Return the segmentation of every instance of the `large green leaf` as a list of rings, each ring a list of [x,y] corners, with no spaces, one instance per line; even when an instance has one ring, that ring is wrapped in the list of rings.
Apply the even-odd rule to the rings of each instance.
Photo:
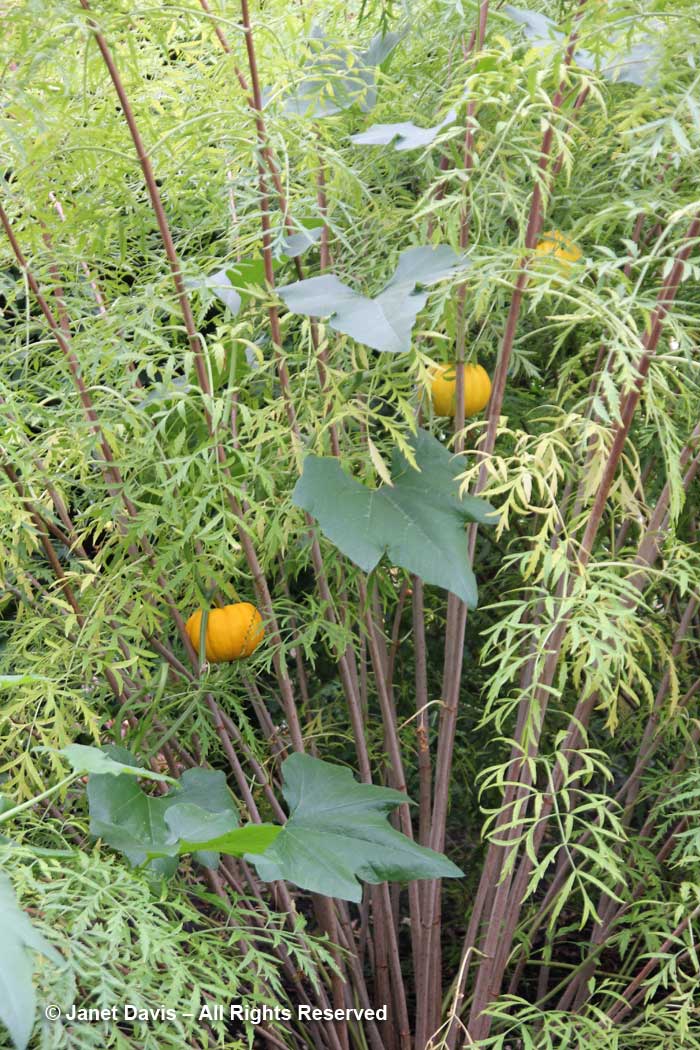
[[[280,829],[269,824],[239,828],[238,813],[222,772],[196,768],[183,772],[176,789],[166,795],[152,796],[143,792],[132,775],[92,775],[87,782],[91,833],[125,854],[132,864],[137,865],[158,858],[166,859],[156,867],[165,875],[175,870],[177,855],[195,852],[224,852],[238,856],[263,850],[275,839]],[[121,748],[108,748],[109,756],[130,766],[137,765],[132,756]]]
[[[203,769],[188,770],[180,779],[180,787],[164,796],[146,796],[132,775],[92,774],[88,782],[91,833],[125,854],[132,864],[149,863],[160,875],[171,874],[181,853],[205,854],[204,864],[212,852],[249,857],[265,880],[287,879],[305,889],[356,901],[360,897],[358,878],[373,882],[461,876],[459,869],[443,856],[419,846],[390,826],[386,815],[408,798],[398,791],[355,783],[349,770],[297,753],[283,763],[283,792],[290,808],[290,819],[284,827],[262,824],[238,827],[238,817],[223,774]],[[134,766],[134,757],[120,748],[109,748],[111,758]]]
[[[232,828],[227,826],[229,815],[212,813],[202,817],[201,807],[187,803],[172,805],[165,815],[166,823],[178,841],[178,853],[203,852],[219,852],[240,857],[248,853],[263,853],[271,843],[275,841],[281,830],[279,826],[261,823]]]
[[[442,121],[435,125],[427,128],[420,127],[411,122],[402,122],[371,125],[366,131],[350,136],[350,140],[356,145],[392,145],[396,151],[407,151],[420,148],[425,148],[433,143],[442,129],[456,121],[457,115],[455,109],[450,109]]]
[[[33,952],[43,955],[59,966],[63,964],[62,958],[33,926],[25,913],[18,905],[12,885],[5,875],[0,875],[0,987],[0,1017],[18,1050],[25,1050],[34,1024],[36,1000],[32,977],[34,967]]]
[[[329,326],[378,351],[396,353],[409,351],[411,344],[411,334],[418,313],[426,304],[429,295],[424,289],[468,266],[468,259],[459,256],[447,245],[435,247],[421,246],[409,248],[400,255],[396,271],[382,291],[375,298],[368,298],[354,291],[333,275],[329,274],[290,284],[278,289],[278,293],[291,312],[318,317],[329,317]]]
[[[461,464],[433,437],[419,428],[412,442],[419,471],[413,469],[398,450],[394,451],[391,471],[393,483],[371,491],[344,472],[336,458],[310,456],[305,459],[302,476],[294,488],[293,501],[317,520],[322,531],[345,555],[366,572],[373,570],[385,553],[391,562],[416,574],[426,582],[453,592],[472,608],[477,604],[476,582],[468,560],[464,522],[495,523],[496,512],[487,501],[467,495],[460,496],[456,479]]]
[[[282,764],[284,778],[283,793],[290,810],[290,817],[274,844],[261,857],[251,857],[261,878],[267,881],[286,879],[307,890],[356,902],[360,901],[362,889],[359,880],[377,884],[384,881],[406,882],[417,879],[462,877],[463,873],[446,857],[416,844],[391,826],[387,815],[408,798],[402,793],[391,789],[358,783],[349,769],[333,765],[297,752]]]

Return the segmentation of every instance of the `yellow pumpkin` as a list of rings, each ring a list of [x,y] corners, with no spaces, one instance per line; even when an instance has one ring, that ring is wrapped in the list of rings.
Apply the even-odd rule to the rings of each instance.
[[[488,403],[491,392],[491,381],[485,369],[480,364],[464,364],[464,403],[465,419],[482,411]],[[452,363],[435,367],[431,385],[431,397],[434,410],[437,415],[454,417],[456,412],[456,364]]]
[[[205,653],[207,661],[215,663],[237,660],[251,655],[263,639],[264,631],[260,614],[254,606],[247,602],[240,602],[220,608],[211,608],[207,621],[205,643]],[[190,615],[185,626],[187,634],[196,652],[199,652],[201,623],[203,613],[201,609]]]
[[[582,259],[583,253],[579,247],[573,241],[557,230],[543,233],[534,253],[545,261],[555,261],[563,270],[570,271],[574,265]]]

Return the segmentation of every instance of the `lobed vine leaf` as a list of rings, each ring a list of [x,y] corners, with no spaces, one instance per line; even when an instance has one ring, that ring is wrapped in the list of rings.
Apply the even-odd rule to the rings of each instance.
[[[170,874],[175,870],[178,856],[187,853],[225,852],[237,856],[265,849],[279,833],[279,828],[266,825],[240,828],[237,809],[222,772],[197,768],[183,772],[174,790],[163,796],[151,796],[142,791],[133,776],[91,775],[88,781],[88,795],[91,834],[123,853],[134,866],[161,859],[155,866],[162,874]],[[121,748],[108,748],[109,756],[135,766],[135,759]],[[204,859],[211,864],[212,857]]]
[[[392,145],[395,151],[406,151],[427,147],[433,143],[442,129],[456,121],[457,115],[455,109],[450,109],[443,119],[436,125],[426,128],[422,128],[411,122],[402,122],[372,125],[365,131],[350,136],[350,141],[357,145]]]
[[[358,877],[370,882],[461,876],[461,871],[445,857],[417,845],[391,827],[386,814],[408,799],[400,792],[356,783],[349,770],[297,753],[283,763],[283,793],[290,807],[290,818],[284,826],[261,824],[239,827],[237,812],[223,773],[193,768],[182,775],[178,788],[163,796],[150,796],[141,791],[133,776],[91,775],[88,784],[91,833],[124,854],[134,866],[146,864],[162,875],[172,874],[181,854],[192,853],[208,866],[217,866],[219,852],[247,858],[256,864],[262,879],[284,878],[307,890],[358,901],[360,894]],[[132,756],[120,748],[108,748],[112,757],[134,764]]]
[[[465,522],[495,523],[496,512],[487,501],[468,495],[459,496],[457,478],[459,463],[431,434],[419,429],[411,442],[419,470],[415,470],[398,450],[394,450],[391,469],[392,483],[372,491],[345,473],[335,457],[308,456],[293,493],[293,501],[316,519],[324,535],[365,572],[372,571],[386,553],[390,561],[416,574],[426,582],[453,592],[473,609],[477,603],[476,580],[468,561],[464,528]]]
[[[375,884],[385,881],[404,882],[416,879],[463,877],[463,872],[443,855],[418,845],[392,827],[387,817],[397,806],[410,800],[403,793],[387,788],[358,783],[349,770],[300,753],[294,753],[281,764],[284,777],[283,793],[290,810],[289,819],[274,844],[261,857],[251,857],[261,878],[267,881],[286,879],[307,890],[356,902],[361,901],[362,889],[359,879]]]
[[[317,317],[328,317],[330,327],[380,352],[402,353],[410,350],[412,330],[419,312],[427,303],[428,293],[424,289],[468,267],[468,259],[459,256],[447,245],[435,247],[423,246],[412,247],[401,253],[395,273],[376,298],[368,298],[352,290],[334,275],[328,274],[293,283],[277,290],[290,312]]]

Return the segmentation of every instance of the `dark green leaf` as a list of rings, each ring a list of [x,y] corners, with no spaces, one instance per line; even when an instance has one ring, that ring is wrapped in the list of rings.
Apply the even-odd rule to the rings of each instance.
[[[386,880],[403,882],[415,879],[461,877],[463,873],[444,856],[419,846],[393,828],[387,818],[390,812],[408,799],[400,791],[357,783],[349,770],[297,752],[283,762],[284,785],[283,792],[290,809],[290,818],[274,844],[260,857],[251,857],[261,878],[267,881],[286,879],[307,890],[358,902],[362,899],[359,879],[375,884]]]
[[[461,466],[440,443],[425,431],[419,429],[412,443],[419,472],[412,468],[396,450],[392,462],[392,484],[371,491],[343,471],[337,459],[309,456],[305,461],[302,475],[293,492],[293,501],[316,518],[322,531],[345,555],[366,572],[373,570],[385,553],[391,562],[417,574],[425,581],[453,592],[472,608],[477,604],[476,582],[467,558],[465,522],[477,521],[484,524],[494,524],[496,512],[488,502],[472,496],[459,496],[456,478]]]
[[[172,859],[183,854],[221,852],[238,856],[264,851],[280,831],[279,827],[262,824],[238,828],[238,813],[223,773],[202,769],[186,770],[177,783],[177,789],[163,796],[149,796],[140,789],[133,776],[91,775],[88,782],[91,833],[125,854],[132,864],[137,865],[148,861],[160,872],[171,874],[177,863]],[[130,754],[118,748],[109,748],[110,755],[141,773]]]
[[[143,792],[133,776],[91,775],[88,781],[88,794],[91,833],[125,854],[133,865],[142,864],[151,856],[175,856],[179,853],[177,833],[166,819],[169,810],[175,807],[176,813],[171,817],[176,829],[188,818],[187,828],[191,834],[193,814],[195,810],[203,826],[211,827],[216,819],[216,835],[238,827],[238,813],[222,772],[193,768],[182,774],[178,788],[163,796],[150,796]],[[132,766],[136,764],[132,756],[121,748],[108,748],[109,755]]]

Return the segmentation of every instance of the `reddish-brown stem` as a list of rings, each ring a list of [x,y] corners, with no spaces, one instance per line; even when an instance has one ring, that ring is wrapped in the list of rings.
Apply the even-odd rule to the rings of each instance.
[[[406,792],[406,781],[396,723],[396,714],[391,689],[387,677],[388,656],[382,642],[377,624],[378,616],[376,592],[373,593],[371,606],[369,601],[365,582],[361,579],[359,583],[360,600],[365,611],[365,620],[372,664],[374,672],[392,775],[392,787],[402,792]],[[418,954],[420,923],[420,902],[417,882],[411,882],[408,887],[409,893],[413,953],[414,961],[418,959]],[[409,808],[407,804],[399,807],[399,816],[403,833],[409,838],[414,838]],[[405,993],[402,989],[395,989],[395,994],[405,997]],[[401,1006],[402,1012],[405,1007],[405,1001]]]
[[[255,117],[259,148],[273,182],[282,213],[284,226],[288,233],[293,233],[295,228],[290,215],[289,203],[281,180],[279,167],[276,161],[269,143],[265,122],[261,107],[261,97],[251,90],[245,77],[235,61],[233,65],[235,74],[242,89],[246,95],[246,100]],[[326,350],[321,350],[317,321],[311,320],[311,332],[313,344],[317,352],[317,366],[320,383],[323,391],[327,389],[327,363]],[[317,198],[320,213],[326,220],[327,204],[325,192],[325,176],[322,162],[319,157],[319,166],[317,180],[318,187]],[[328,242],[329,233],[327,225],[324,223],[321,240],[321,251],[320,266],[323,273],[331,263]],[[214,29],[221,46],[228,55],[232,56],[232,50],[228,40],[217,22],[213,20]],[[340,455],[338,428],[333,423],[329,429],[332,451],[335,456]],[[300,257],[295,257],[294,263],[299,281],[304,278],[304,272]],[[205,12],[212,18],[211,10],[206,0],[200,0],[200,4]],[[253,79],[254,85],[257,80],[257,65],[256,75]],[[267,202],[266,192],[262,201]]]
[[[429,696],[427,674],[427,655],[425,631],[424,592],[422,579],[414,576],[412,580],[412,607],[415,671],[416,709],[417,761],[419,776],[419,825],[418,840],[421,845],[429,846],[432,786],[432,773],[430,751],[428,713]]]
[[[405,606],[406,598],[409,592],[409,584],[407,580],[404,580],[401,587],[395,609],[391,637],[391,642],[388,654],[387,675],[387,679],[390,687],[393,686],[396,657],[398,650],[400,638],[401,622]]]
[[[616,1003],[608,1012],[608,1017],[617,1024],[632,1010],[633,997],[644,982],[663,961],[668,951],[678,944],[678,939],[691,923],[700,913],[700,904],[693,911],[682,920],[655,953],[653,958],[648,960],[625,989]]]
[[[322,273],[328,270],[332,264],[329,246],[329,229],[326,221],[328,208],[327,204],[325,168],[321,157],[319,157],[316,181],[317,185],[317,201],[320,213],[324,220],[324,225],[321,232],[320,251],[320,267]]]
[[[551,794],[544,800],[539,816],[539,825],[534,835],[530,850],[522,859],[513,887],[511,897],[516,904],[511,908],[503,944],[510,945],[516,927],[533,863],[533,858],[538,855],[546,827],[546,821],[553,808],[553,797],[563,784],[563,771],[558,765],[554,772]],[[656,734],[660,710],[669,691],[671,678],[668,668],[658,688],[652,712],[649,718],[635,766],[625,784],[615,796],[616,801],[626,800],[627,815],[636,802],[641,784],[640,777],[658,745]],[[561,746],[562,753],[569,756],[570,773],[576,765],[576,751],[594,708],[599,700],[598,694],[594,693],[577,705],[567,736]],[[670,656],[672,662],[678,656],[697,608],[697,601],[691,597],[678,628]],[[569,857],[562,854],[556,880],[557,882],[570,871]],[[608,928],[609,922],[605,921],[594,928],[593,944],[601,943],[602,932]],[[583,969],[572,984],[582,988],[586,985],[590,973]],[[692,690],[678,704],[681,710],[693,695]],[[599,906],[598,913],[602,916],[605,904]],[[579,840],[583,844],[588,835]],[[652,563],[647,564],[647,569],[651,568]]]
[[[396,1025],[399,1018],[394,1016],[395,1012],[389,973],[389,956],[387,942],[387,927],[391,924],[390,911],[384,907],[384,899],[380,886],[372,886],[370,890],[374,957],[375,1001],[384,1004],[391,1004],[391,1013],[383,1034],[387,1050],[399,1050]]]
[[[69,339],[53,314],[20,247],[6,213],[0,203],[0,219],[19,265],[25,274],[29,285],[56,340],[67,361],[73,382],[78,392],[85,416],[92,432],[97,437],[104,456],[103,474],[111,495],[121,500],[129,517],[133,519],[137,517],[136,508],[126,492],[119,469],[114,461],[112,450],[101,427],[89,392],[83,380],[78,360],[74,353]],[[187,651],[194,655],[179,612],[170,595],[167,583],[160,574],[157,581],[162,590],[169,609]],[[140,537],[139,544],[151,563],[155,566],[155,556],[147,537]],[[121,531],[126,531],[124,522],[122,518],[117,521]],[[134,557],[138,557],[137,549],[132,544],[129,548]]]
[[[688,257],[700,229],[700,219],[694,219],[690,226],[683,246],[661,290],[643,342],[643,354],[638,369],[639,378],[625,400],[611,450],[604,469],[602,482],[596,494],[578,554],[580,569],[584,569],[591,555],[593,541],[602,518],[607,498],[641,392],[641,386],[658,343],[664,319],[678,288],[684,260]],[[511,879],[502,881],[496,892],[485,942],[484,952],[490,966],[480,965],[477,987],[480,991],[480,999],[475,997],[469,1027],[472,1035],[481,1038],[489,1028],[488,1018],[482,1013],[483,1021],[475,1024],[483,1008],[496,991],[498,962],[502,963],[507,950],[508,940],[502,927],[503,920],[507,907],[515,907],[511,900]],[[539,723],[541,727],[547,700],[546,690],[552,682],[566,628],[566,617],[557,623],[553,630],[537,696],[542,709],[539,714]],[[522,785],[512,801],[516,803],[528,786],[528,776],[524,766],[521,775]],[[639,553],[644,552],[646,566],[650,551],[643,540]],[[491,973],[490,983],[485,984],[484,973]],[[503,808],[503,813],[510,812],[507,798]],[[648,534],[655,535],[658,543],[658,535],[651,527]],[[515,835],[513,829],[506,837]],[[515,780],[515,774],[507,780]]]
[[[648,763],[657,730],[660,714],[671,684],[671,673],[668,667],[658,687],[653,707],[644,732],[636,764],[626,783],[623,796],[625,804],[624,824],[629,826],[633,808],[637,800],[641,786],[641,775]],[[591,936],[591,947],[604,943],[614,917],[618,910],[618,904],[612,896],[603,894],[597,908],[600,922],[594,925]],[[687,639],[688,630],[698,608],[698,601],[692,597],[687,605],[678,627],[669,658],[670,665],[676,661]],[[569,999],[574,1005],[574,1009],[580,1008],[587,995],[587,987],[593,972],[593,962],[580,970],[567,992]]]
[[[534,249],[541,228],[545,182],[552,183],[553,176],[547,177],[555,127],[551,118],[544,133],[540,150],[535,183],[531,199],[525,242],[527,255],[522,260],[510,305],[490,398],[487,431],[480,450],[482,457],[488,457],[495,446],[497,427],[505,390],[506,376],[509,365],[523,297],[528,278],[527,267],[529,253]],[[552,101],[552,115],[558,113],[564,98],[566,82],[563,78]],[[568,44],[564,62],[566,68],[571,65],[577,38],[575,30]],[[483,462],[475,491],[480,492],[486,481],[486,466]],[[473,558],[476,540],[476,526],[470,530],[469,552]],[[580,0],[579,16],[583,7],[585,0]]]
[[[691,223],[680,250],[657,298],[657,304],[652,314],[642,342],[642,355],[637,367],[637,377],[633,387],[624,400],[610,451],[599,484],[595,499],[589,515],[580,548],[579,561],[585,566],[590,556],[593,542],[603,515],[615,472],[641,395],[642,387],[658,344],[665,318],[678,290],[685,263],[694,247],[700,231],[700,217],[696,217]]]
[[[430,840],[432,849],[443,851],[453,753],[457,723],[467,611],[463,602],[450,593],[448,599],[443,681],[443,705],[439,721],[435,785]],[[423,898],[421,949],[421,983],[418,996],[417,1043],[422,1046],[439,1025],[441,992],[440,912],[440,881],[427,885]],[[465,400],[465,315],[467,286],[464,281],[457,289],[457,301],[454,440],[455,452],[462,453],[464,446]],[[470,101],[467,107],[463,160],[464,170],[470,173],[474,164],[475,103]],[[480,0],[477,26],[468,50],[479,51],[484,43],[490,0]],[[471,213],[467,196],[461,209],[459,244],[464,252],[469,244]],[[466,541],[464,558],[471,557]],[[428,776],[430,767],[428,754]]]
[[[401,965],[395,927],[391,917],[391,904],[388,883],[382,883],[378,888],[382,898],[384,924],[387,940],[389,967],[393,996],[396,1012],[396,1021],[398,1025],[398,1041],[400,1050],[411,1050],[411,1036],[406,997],[406,990]]]
[[[554,174],[548,173],[554,136],[554,118],[559,112],[565,96],[566,80],[562,79],[551,103],[552,112],[542,139],[531,199],[525,238],[525,254],[521,260],[505,326],[503,338],[495,372],[493,377],[486,433],[480,448],[481,455],[485,458],[493,452],[514,342],[524,294],[528,279],[528,267],[530,256],[536,246],[543,219],[543,207],[546,191],[552,185]],[[569,41],[564,60],[564,67],[567,71],[572,62],[577,40],[577,32],[575,28]],[[486,465],[482,463],[476,490],[480,491],[485,485],[487,476]],[[578,14],[582,13],[586,0],[580,0]]]
[[[638,367],[639,379],[625,400],[622,415],[604,471],[602,484],[596,495],[581,545],[579,561],[584,568],[592,549],[592,544],[602,517],[604,506],[641,391],[641,384],[648,370],[651,357],[655,351],[664,317],[676,293],[684,262],[692,248],[700,227],[695,219],[689,230],[684,247],[679,253],[659,296],[655,310],[644,339],[642,361]],[[485,976],[494,973],[496,955],[504,956],[501,923],[509,895],[510,886],[508,880],[499,885],[485,941],[485,954],[489,964],[480,966],[470,1024],[470,1033],[480,1039],[489,1029],[489,1019],[481,1012],[495,990],[496,978]],[[554,629],[550,646],[550,655],[545,664],[542,685],[547,688],[552,679],[565,629],[565,623],[560,623]],[[547,704],[540,686],[538,699]],[[482,477],[486,468],[482,467]]]
[[[288,204],[281,178],[279,168],[267,140],[262,148],[262,153],[274,184],[284,218],[285,228],[291,233],[294,228],[290,221]],[[233,52],[229,42],[219,23],[213,15],[207,0],[199,0],[201,7],[210,18],[215,34],[225,53],[233,59]],[[239,84],[246,96],[246,101],[253,112],[257,111],[255,99],[251,94],[249,85],[241,69],[234,59],[233,64],[234,73]]]
[[[201,345],[184,282],[181,265],[175,247],[149,156],[140,134],[131,105],[107,43],[94,20],[91,16],[88,22],[111,78],[134,143],[169,265],[184,323],[189,345],[194,357],[199,384],[206,395],[212,394]],[[87,11],[91,10],[88,0],[80,0],[81,6]],[[209,411],[206,407],[207,419]]]
[[[0,203],[0,221],[8,238],[18,264],[25,275],[30,288],[58,344],[66,358],[72,378],[77,390],[87,419],[93,432],[98,439],[106,464],[106,474],[113,488],[121,485],[121,476],[113,460],[112,451],[99,425],[98,418],[88,391],[81,374],[79,364],[64,330],[55,317],[41,291],[34,275],[30,268],[17,240],[4,207]]]
[[[207,396],[211,393],[208,376],[188,297],[184,286],[180,265],[151,164],[147,154],[128,98],[115,63],[105,39],[92,19],[90,23],[121,104],[144,175],[149,195],[169,263],[190,346],[194,353],[198,380],[203,393]],[[272,604],[270,592],[251,540],[245,528],[241,507],[231,488],[227,486],[226,497],[239,528],[240,539],[268,625],[268,632],[275,651],[273,659],[293,743],[297,750],[303,750],[303,741],[291,681],[279,653],[281,639]],[[194,655],[177,610],[171,609],[190,659]],[[229,477],[225,450],[218,441],[216,447],[217,458],[225,477]],[[269,241],[269,219],[265,257],[266,273],[270,276],[272,263]],[[210,435],[214,437],[209,410],[204,408]],[[280,371],[280,378],[286,391],[288,385],[283,381],[287,373]],[[86,10],[90,9],[87,0],[80,0]],[[278,348],[281,342],[277,337],[275,344]],[[288,403],[288,412],[293,411]]]
[[[270,157],[273,173],[276,169],[270,153],[262,110],[262,100],[250,16],[247,3],[242,3],[242,17],[251,78],[252,91],[249,102],[254,113],[257,135],[261,153]],[[272,339],[276,349],[278,372],[289,422],[293,433],[299,440],[299,435],[286,365],[281,354],[281,336],[277,307],[271,306],[268,311]],[[262,165],[258,164],[258,173],[263,241],[263,251],[266,279],[271,290],[275,284],[272,258],[269,204],[265,174]],[[325,604],[326,615],[333,623],[335,619],[330,591],[327,584],[317,536],[312,531],[312,555],[320,591]],[[358,706],[354,681],[352,652],[348,648],[339,661],[341,676],[352,714],[356,721]],[[291,721],[297,723],[297,729],[291,726],[295,747],[302,747],[297,714],[295,706]],[[334,430],[331,435],[335,454],[339,451],[337,435]],[[361,762],[363,779],[369,778],[369,765]],[[287,696],[285,707],[289,718],[289,706],[291,697]],[[308,527],[313,530],[312,520],[307,514],[306,519]],[[314,324],[312,334],[318,332]],[[285,685],[285,692],[289,693],[289,687]]]
[[[636,803],[641,786],[641,776],[649,760],[656,741],[662,709],[671,688],[671,667],[677,659],[688,640],[688,634],[700,601],[692,596],[687,604],[677,629],[669,657],[669,663],[659,684],[652,709],[645,728],[635,766],[625,786],[624,800],[626,809],[626,820],[628,824],[632,806]]]

